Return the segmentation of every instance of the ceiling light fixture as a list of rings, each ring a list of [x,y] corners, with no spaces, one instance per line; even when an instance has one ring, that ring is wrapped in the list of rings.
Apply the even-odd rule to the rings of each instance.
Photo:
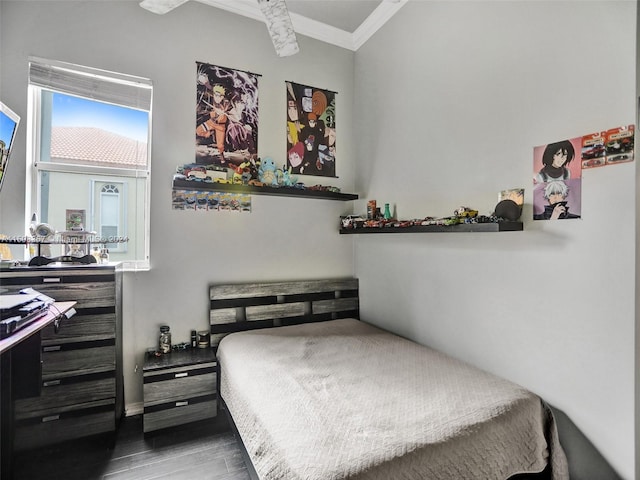
[[[299,52],[299,48],[297,42],[294,28],[286,5],[285,0],[256,0],[265,22],[275,48],[277,54],[281,57],[289,56]],[[138,3],[141,7],[154,13],[162,15],[187,2],[189,0],[143,0]],[[245,12],[253,3],[247,0],[240,1],[235,0],[235,5]],[[228,9],[227,5],[219,0],[198,0],[205,3],[222,8]],[[256,10],[256,19],[260,15]]]
[[[291,56],[299,52],[296,36],[285,1],[286,0],[257,0],[260,8],[265,18],[266,24],[277,54],[281,57]]]

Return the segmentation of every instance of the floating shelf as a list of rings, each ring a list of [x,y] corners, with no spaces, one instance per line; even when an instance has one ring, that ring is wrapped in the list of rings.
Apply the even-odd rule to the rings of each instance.
[[[254,195],[261,195],[282,196],[325,199],[332,200],[349,201],[358,199],[358,195],[355,194],[308,189],[301,189],[290,187],[250,186],[246,185],[219,183],[199,182],[177,179],[173,181],[173,187],[177,189],[235,193],[240,193]]]
[[[506,221],[497,223],[476,223],[449,225],[418,225],[406,227],[354,228],[340,228],[340,234],[375,234],[398,233],[460,233],[465,232],[469,233],[478,232],[492,232],[523,231],[523,222],[510,222]]]

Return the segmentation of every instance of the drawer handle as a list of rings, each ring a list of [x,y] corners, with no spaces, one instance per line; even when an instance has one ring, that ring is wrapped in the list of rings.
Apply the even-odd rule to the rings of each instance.
[[[54,415],[48,416],[42,418],[42,423],[53,421],[56,421],[60,419],[60,415],[58,414]]]
[[[46,352],[59,351],[61,350],[61,346],[59,345],[55,346],[47,346],[43,347],[43,351]]]
[[[59,283],[61,282],[61,278],[57,277],[59,278],[43,278],[43,283]]]
[[[189,402],[187,401],[177,401],[175,404],[176,407],[188,406],[189,404]]]
[[[56,386],[61,384],[61,380],[50,380],[52,381],[47,381],[43,382],[43,386],[45,387]]]
[[[176,373],[174,376],[174,378],[179,378],[186,377],[188,376],[188,372],[185,372],[181,373]]]

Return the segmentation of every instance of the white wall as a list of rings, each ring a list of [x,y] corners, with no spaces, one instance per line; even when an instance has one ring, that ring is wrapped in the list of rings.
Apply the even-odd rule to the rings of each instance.
[[[139,367],[147,348],[156,346],[159,324],[169,323],[175,343],[189,340],[190,329],[208,329],[208,287],[210,283],[351,276],[353,263],[352,239],[337,234],[339,216],[351,212],[351,202],[294,198],[254,196],[251,215],[171,211],[171,179],[177,165],[194,161],[195,84],[196,61],[251,71],[262,75],[259,81],[260,109],[259,155],[272,157],[279,163],[284,163],[286,146],[286,80],[337,91],[337,179],[299,177],[309,185],[320,183],[337,186],[348,192],[353,191],[354,178],[352,136],[353,52],[298,36],[301,53],[289,58],[277,58],[264,24],[192,1],[161,17],[139,7],[137,1],[29,1],[1,1],[0,39],[1,47],[0,97],[26,120],[27,80],[27,57],[32,55],[150,78],[154,83],[151,200],[151,271],[124,274],[124,338],[125,400],[128,410],[138,409],[142,400],[142,377]],[[0,233],[22,233],[24,227],[25,123],[19,131],[18,141],[0,198]]]
[[[524,232],[496,234],[405,234],[355,237],[355,271],[361,282],[361,317],[525,385],[565,412],[624,478],[634,478],[634,428],[635,162],[583,172],[582,219],[559,222],[532,222],[532,147],[635,122],[636,3],[631,1],[555,2],[428,2],[410,2],[356,54],[356,135],[359,139],[357,189],[361,196],[357,210],[364,213],[366,198],[396,204],[400,218],[449,215],[462,204],[490,214],[497,201],[497,192],[506,188],[525,187]]]

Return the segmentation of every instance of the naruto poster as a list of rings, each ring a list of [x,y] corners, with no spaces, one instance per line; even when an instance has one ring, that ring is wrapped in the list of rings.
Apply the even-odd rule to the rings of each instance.
[[[336,92],[330,91],[286,81],[287,97],[287,168],[291,168],[291,172],[297,174],[336,177],[336,108],[335,104]]]
[[[195,135],[196,143],[196,163],[229,167],[237,166],[245,160],[257,158],[258,132],[258,74],[197,62],[196,88],[197,86]]]

